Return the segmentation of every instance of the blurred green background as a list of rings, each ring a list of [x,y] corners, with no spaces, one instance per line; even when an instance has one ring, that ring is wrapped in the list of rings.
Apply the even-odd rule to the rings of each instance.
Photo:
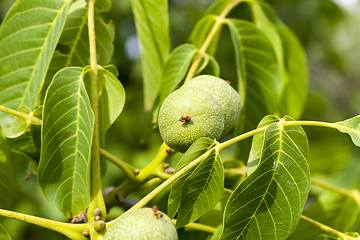
[[[309,80],[308,99],[302,119],[334,122],[343,120],[360,114],[360,58],[360,5],[358,0],[341,0],[337,1],[325,0],[268,0],[282,20],[293,30],[300,40],[306,51],[309,69]],[[113,1],[112,10],[103,16],[107,21],[112,20],[115,26],[115,50],[112,63],[116,65],[120,74],[119,78],[126,90],[127,99],[123,113],[107,133],[107,150],[138,168],[145,166],[155,155],[161,142],[158,132],[142,141],[144,135],[151,127],[152,114],[143,110],[141,68],[139,59],[140,53],[131,8],[131,0]],[[360,150],[354,146],[349,137],[334,130],[311,127],[305,127],[310,143],[310,163],[312,175],[326,180],[338,186],[360,189]],[[13,204],[13,210],[20,212],[57,220],[64,220],[62,214],[52,207],[43,196],[35,176],[26,181],[25,179],[31,167],[25,159],[14,159],[13,167],[16,174],[16,197]],[[169,0],[169,6],[172,49],[188,40],[189,35],[195,24],[213,1],[207,0]],[[62,235],[28,224],[13,220],[5,220],[4,226],[15,240],[28,239],[65,239]],[[236,80],[233,49],[228,30],[224,27],[216,57],[221,67],[221,77],[232,81]],[[118,185],[124,178],[122,172],[109,163],[108,170],[103,182],[103,188]],[[229,15],[233,17],[251,19],[246,4],[241,4]],[[4,16],[15,0],[0,0],[0,21]],[[153,203],[163,207],[164,199],[160,195]],[[181,237],[191,237],[191,233],[182,232]],[[140,197],[143,193],[132,194],[133,199]],[[120,213],[121,209],[113,209],[113,213]],[[173,165],[180,156],[176,155]]]

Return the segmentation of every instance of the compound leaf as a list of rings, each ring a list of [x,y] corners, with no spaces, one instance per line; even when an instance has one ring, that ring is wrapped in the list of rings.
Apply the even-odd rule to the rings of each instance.
[[[84,73],[83,68],[75,67],[69,67],[58,72],[50,85],[46,95],[43,110],[43,117],[42,136],[40,161],[38,169],[39,182],[44,194],[48,200],[62,212],[67,219],[72,218],[86,211],[90,198],[90,154],[92,139],[94,119],[90,103],[83,81]]]
[[[221,239],[274,239],[278,240],[285,239],[290,235],[297,225],[310,189],[310,176],[309,167],[307,163],[308,147],[308,143],[306,135],[300,126],[283,126],[283,118],[278,123],[274,123],[268,126],[265,131],[263,145],[259,162],[257,167],[234,191],[226,204],[223,221],[224,227]],[[291,118],[285,117],[285,121]]]
[[[209,138],[200,138],[191,145],[181,158],[175,169],[175,173],[181,170],[187,165],[208,151],[215,143],[214,141]],[[183,175],[179,178],[174,181],[171,186],[171,190],[168,201],[168,215],[173,218],[178,210],[181,202],[181,196],[184,184],[187,177],[192,173],[189,171]]]
[[[207,157],[192,171],[191,175],[187,177],[184,183],[181,194],[181,202],[178,211],[176,226],[178,228],[182,227],[197,220],[206,213],[213,209],[219,201],[224,191],[224,171],[221,159],[217,150],[213,149]]]
[[[19,110],[24,107],[34,111],[37,101],[37,96],[45,78],[48,67],[64,25],[66,16],[71,0],[56,0],[50,1],[34,0],[30,1],[24,0],[20,0],[15,2],[5,17],[0,29],[0,105],[2,105],[15,110]],[[24,131],[26,127],[23,123],[19,123],[14,116],[0,112],[0,121],[6,136],[13,135]]]

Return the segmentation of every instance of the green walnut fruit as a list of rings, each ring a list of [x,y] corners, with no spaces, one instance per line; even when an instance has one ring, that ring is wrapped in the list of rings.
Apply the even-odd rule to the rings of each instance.
[[[241,107],[241,99],[239,93],[226,81],[220,78],[214,76],[206,75],[201,75],[191,79],[188,83],[184,84],[182,88],[189,87],[195,88],[199,88],[210,93],[217,101],[220,105],[222,109],[224,116],[224,130],[223,134],[227,133],[235,124],[240,113]]]
[[[180,152],[185,152],[190,145],[198,139],[202,137],[208,137],[212,139],[218,139],[221,135],[224,129],[224,116],[219,104],[211,94],[199,88],[194,88],[188,87],[186,88],[180,88],[169,95],[164,101],[159,111],[158,120],[158,125],[161,136],[165,143],[170,147]]]
[[[112,224],[107,231],[104,236],[104,240],[169,240],[177,240],[178,238],[177,232],[175,227],[171,219],[165,214],[158,210],[154,210],[151,208],[142,208],[130,212],[121,217]]]

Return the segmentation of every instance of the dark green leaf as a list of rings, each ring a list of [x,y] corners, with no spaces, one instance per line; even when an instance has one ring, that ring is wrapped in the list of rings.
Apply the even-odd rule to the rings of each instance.
[[[208,151],[215,143],[214,141],[208,138],[199,138],[196,142],[192,144],[189,148],[184,154],[177,165],[175,171],[175,173],[179,171],[187,165]],[[183,175],[172,183],[171,188],[171,192],[169,196],[168,205],[168,215],[173,219],[179,208],[181,200],[181,195],[186,178],[192,173],[189,171]]]
[[[90,64],[89,43],[87,21],[87,4],[85,0],[78,0],[71,5],[66,21],[64,29],[59,41],[61,45],[54,55],[50,65],[42,91],[42,99],[44,98],[47,88],[56,72],[63,68],[70,66],[79,66],[84,67]],[[95,25],[96,39],[97,61],[99,65],[105,65],[110,62],[114,49],[113,43],[115,35],[114,27],[112,23],[105,23],[99,13],[95,12]]]
[[[70,0],[56,0],[50,1],[34,0],[30,1],[24,0],[18,0],[7,13],[0,29],[0,96],[0,104],[15,110],[19,110],[24,107],[34,111],[37,101],[37,95],[44,81],[47,69],[61,33],[64,25],[67,11],[71,2]],[[23,123],[19,123],[14,116],[0,112],[0,121],[6,136],[25,131],[25,127]]]
[[[83,68],[75,67],[70,67],[62,70],[57,73],[49,87],[45,99],[43,111],[43,120],[41,150],[41,156],[38,171],[40,185],[47,199],[63,213],[67,219],[72,218],[86,211],[90,198],[90,154],[92,139],[94,119],[89,100],[83,81]]]
[[[219,153],[215,148],[210,153],[195,169],[186,179],[183,185],[181,196],[181,202],[178,211],[176,227],[179,228],[195,221],[215,207],[223,195],[224,189],[224,171]]]
[[[8,144],[7,145],[6,139],[2,130],[0,126],[0,208],[3,209],[8,209],[10,208],[14,193],[13,171],[12,170]],[[5,219],[1,218],[0,217],[0,222]],[[1,238],[1,228],[0,230],[0,240]]]
[[[270,20],[276,29],[281,39],[283,51],[285,68],[289,80],[285,86],[279,108],[282,115],[289,114],[297,120],[301,115],[305,105],[307,94],[308,79],[306,58],[304,50],[299,41],[291,29],[284,24],[279,17],[277,17],[273,9],[265,2],[261,2],[261,6],[269,20]]]
[[[10,236],[1,224],[0,225],[0,240],[11,240],[11,237]]]
[[[257,26],[268,39],[270,42],[274,50],[278,65],[280,74],[281,92],[285,89],[284,88],[288,81],[288,77],[285,68],[284,59],[284,55],[282,42],[279,34],[277,30],[274,25],[265,13],[259,0],[249,2],[252,12],[253,17],[254,15],[254,21]],[[278,97],[277,101],[281,100]]]
[[[174,49],[171,53],[165,64],[161,79],[160,96],[160,105],[166,97],[173,91],[174,91],[181,82],[185,76],[192,60],[196,52],[197,48],[190,44],[183,44]]]
[[[264,34],[253,24],[245,21],[230,18],[227,22],[229,27],[235,52],[237,70],[239,91],[243,104],[239,119],[235,131],[236,135],[249,131],[255,128],[257,123],[266,115],[271,114],[275,114],[277,110],[278,99],[280,98],[282,85],[280,71],[274,51],[270,42]],[[248,139],[237,144],[236,153],[240,159],[247,161],[246,155],[249,151],[251,142]]]
[[[287,238],[295,228],[298,222],[309,193],[310,185],[310,174],[307,162],[307,138],[304,132],[300,126],[284,127],[282,118],[278,123],[274,123],[268,126],[265,132],[261,156],[258,166],[234,191],[230,197],[225,208],[224,219],[224,228],[221,239],[265,239],[269,240],[274,239],[279,240]]]
[[[360,147],[360,115],[358,116],[357,116],[347,120],[335,123],[336,126],[340,132],[346,133],[350,135],[352,140],[353,141],[355,145]]]
[[[141,59],[142,65],[142,73],[144,85],[144,99],[145,109],[151,109],[159,93],[161,75],[163,66],[170,50],[169,24],[168,9],[168,0],[155,0],[151,1],[139,0],[132,0],[132,5],[137,33],[140,40],[142,51],[142,55]]]

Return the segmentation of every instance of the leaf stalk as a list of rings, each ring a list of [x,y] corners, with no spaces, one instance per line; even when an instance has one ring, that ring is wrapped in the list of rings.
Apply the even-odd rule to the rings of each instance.
[[[98,100],[98,70],[96,50],[95,23],[94,16],[95,6],[95,0],[88,0],[88,28],[89,38],[90,60],[90,65],[92,70],[91,75],[91,98],[92,108],[94,115],[94,126],[92,148],[92,153],[91,172],[92,176],[91,189],[91,195],[92,201],[89,206],[88,213],[88,218],[90,221],[94,221],[93,210],[98,207],[102,212],[102,216],[106,219],[106,214],[107,214],[104,200],[102,192],[101,178],[100,163],[100,154],[99,131],[99,123]]]
[[[100,148],[100,154],[117,166],[125,173],[126,177],[131,179],[134,180],[136,179],[136,175],[134,174],[135,168],[131,165],[124,161],[118,158],[104,149]]]
[[[0,111],[13,115],[17,117],[19,117],[25,120],[29,123],[36,125],[42,125],[42,120],[37,118],[32,115],[32,113],[29,114],[25,114],[15,110],[5,107],[0,105]]]
[[[5,217],[14,219],[33,224],[42,227],[58,232],[66,236],[71,239],[81,240],[86,239],[82,234],[83,230],[87,228],[92,228],[92,224],[73,224],[60,222],[43,218],[33,216],[16,212],[0,209],[0,216],[4,216]]]

